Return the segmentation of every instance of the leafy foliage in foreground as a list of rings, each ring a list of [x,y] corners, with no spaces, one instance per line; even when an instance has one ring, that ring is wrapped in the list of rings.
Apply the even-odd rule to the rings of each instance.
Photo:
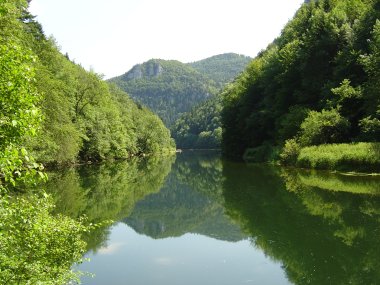
[[[82,262],[82,256],[86,249],[86,244],[83,240],[83,236],[95,227],[91,225],[87,226],[85,219],[74,220],[65,216],[53,214],[54,204],[51,198],[39,188],[39,182],[47,180],[42,166],[34,160],[50,163],[66,163],[80,160],[100,160],[110,157],[120,158],[142,153],[160,152],[174,147],[169,132],[158,117],[148,110],[134,103],[126,94],[102,81],[99,75],[84,70],[61,54],[52,39],[46,39],[40,26],[27,11],[28,2],[24,0],[1,0],[0,5],[0,213],[0,284],[66,284],[77,279],[80,273],[72,271],[73,264]]]
[[[223,134],[223,153],[230,157],[241,158],[246,149],[250,148],[254,149],[266,144],[282,147],[288,139],[292,139],[302,147],[330,143],[339,143],[365,141],[377,143],[380,139],[380,98],[379,94],[380,58],[380,6],[378,1],[372,0],[319,0],[303,4],[293,19],[284,28],[281,35],[271,45],[249,64],[248,68],[230,85],[223,92],[223,110],[222,114]]]
[[[25,136],[34,136],[38,129],[41,118],[41,112],[37,106],[41,98],[35,85],[35,74],[34,65],[36,61],[36,57],[26,45],[27,34],[23,34],[23,23],[18,20],[23,18],[27,5],[26,1],[9,1],[5,0],[0,3],[0,105],[1,109],[0,120],[0,269],[0,284],[64,284],[78,277],[78,273],[71,271],[72,264],[80,262],[86,246],[81,237],[89,228],[80,222],[65,217],[51,215],[53,204],[49,197],[41,191],[35,190],[28,194],[23,196],[16,192],[28,186],[33,188],[41,179],[45,181],[46,177],[42,170],[42,166],[36,163],[21,143]]]
[[[54,205],[48,197],[40,197],[34,195],[30,197],[15,197],[8,201],[4,199],[0,200],[1,235],[0,238],[0,284],[63,284],[77,278],[78,273],[71,270],[73,262],[81,262],[86,244],[82,239],[82,235],[88,230],[88,227],[65,216],[56,216],[50,215]]]

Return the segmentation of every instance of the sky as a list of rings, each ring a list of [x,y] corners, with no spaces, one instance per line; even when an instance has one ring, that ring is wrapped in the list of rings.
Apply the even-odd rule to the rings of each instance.
[[[231,52],[254,57],[280,34],[283,27],[294,15],[304,0],[64,0],[32,0],[29,10],[42,25],[46,35],[54,37],[63,53],[68,53],[70,58],[87,69],[92,69],[108,78],[120,75],[128,71],[136,64],[142,63],[153,58],[172,59],[187,63],[203,59],[214,55]]]

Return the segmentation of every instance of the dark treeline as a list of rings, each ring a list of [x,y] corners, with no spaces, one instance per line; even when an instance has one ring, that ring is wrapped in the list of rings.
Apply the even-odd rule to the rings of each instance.
[[[268,160],[276,151],[276,146],[280,149],[284,146],[281,158],[285,164],[291,164],[299,152],[299,148],[314,145],[350,142],[378,142],[380,138],[380,89],[379,85],[380,73],[380,2],[376,0],[321,0],[303,4],[293,19],[287,24],[278,38],[255,58],[238,78],[223,91],[224,107],[222,114],[223,134],[223,152],[228,157],[241,158],[247,149],[252,149],[249,155],[258,157],[262,160]],[[374,145],[363,145],[369,149]]]

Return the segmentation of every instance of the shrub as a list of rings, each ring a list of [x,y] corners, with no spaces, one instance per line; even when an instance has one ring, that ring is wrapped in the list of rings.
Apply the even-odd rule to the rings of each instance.
[[[367,117],[360,120],[359,125],[359,126],[361,130],[361,138],[365,141],[380,141],[380,120],[376,118]]]
[[[300,145],[299,144],[296,140],[297,139],[290,139],[285,142],[285,145],[282,150],[280,156],[280,160],[281,164],[286,165],[295,165],[299,154],[301,149]]]
[[[318,145],[322,144],[335,143],[340,143],[345,141],[350,125],[347,119],[341,116],[335,108],[330,110],[323,110],[320,112],[314,111],[310,111],[308,115],[301,125],[300,142],[302,146]]]

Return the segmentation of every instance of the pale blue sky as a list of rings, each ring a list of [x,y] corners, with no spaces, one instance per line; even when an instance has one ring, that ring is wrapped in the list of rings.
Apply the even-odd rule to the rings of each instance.
[[[47,35],[53,35],[64,53],[68,53],[70,57],[87,69],[92,68],[98,73],[104,74],[107,78],[121,74],[127,71],[134,65],[148,60],[152,58],[175,59],[184,62],[191,62],[214,55],[229,52],[233,52],[253,57],[279,35],[284,26],[304,1],[301,0],[158,0],[32,0],[30,10],[42,25]]]

